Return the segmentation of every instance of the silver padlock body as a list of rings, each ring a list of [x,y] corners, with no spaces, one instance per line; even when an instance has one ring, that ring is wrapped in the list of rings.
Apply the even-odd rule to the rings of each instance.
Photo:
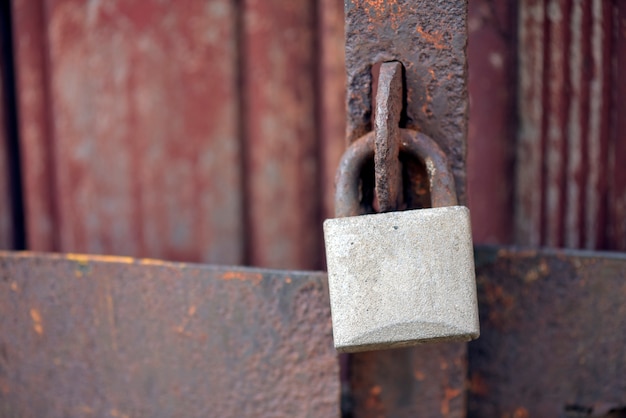
[[[341,352],[351,352],[398,347],[434,341],[467,341],[479,337],[479,323],[469,209],[462,206],[446,207],[385,213],[325,220],[324,226],[332,320],[335,348]]]

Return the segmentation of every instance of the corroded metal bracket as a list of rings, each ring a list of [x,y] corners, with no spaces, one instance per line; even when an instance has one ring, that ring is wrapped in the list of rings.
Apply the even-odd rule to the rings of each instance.
[[[396,0],[383,2],[372,0],[347,0],[345,4],[346,22],[346,58],[348,90],[347,136],[350,143],[372,130],[372,80],[371,69],[374,64],[389,61],[399,61],[404,65],[406,101],[400,126],[417,130],[434,139],[447,155],[455,177],[459,202],[465,203],[465,145],[468,109],[466,52],[467,34],[467,0],[450,0],[439,2],[428,0]]]

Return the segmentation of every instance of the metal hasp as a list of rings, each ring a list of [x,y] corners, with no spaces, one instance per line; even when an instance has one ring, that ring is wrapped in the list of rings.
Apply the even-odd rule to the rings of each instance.
[[[404,66],[406,96],[400,123],[401,127],[414,129],[427,135],[439,144],[448,157],[454,175],[459,203],[465,204],[465,158],[468,104],[467,85],[467,0],[432,1],[428,0],[345,0],[347,89],[347,139],[350,144],[372,130],[371,67],[376,63],[399,60]],[[354,415],[361,417],[392,416],[396,417],[432,416],[437,410],[443,418],[461,418],[466,416],[465,403],[466,345],[458,342],[400,349],[360,353],[350,355],[351,389],[355,407]],[[403,188],[424,192],[428,185],[417,185],[417,176],[410,176],[414,183]]]
[[[337,416],[339,409],[339,367],[333,346],[326,282],[324,273],[259,270],[237,267],[219,267],[115,257],[0,252],[0,416],[7,417],[326,417]]]
[[[458,197],[461,204],[465,203],[465,157],[468,107],[467,84],[467,0],[434,1],[430,0],[396,0],[390,1],[362,0],[349,0],[345,2],[346,36],[347,98],[348,102],[347,123],[348,142],[351,143],[372,130],[372,66],[381,62],[398,61],[404,65],[406,92],[405,104],[400,126],[421,132],[432,138],[442,149],[447,156],[456,181]]]
[[[403,88],[402,75],[402,64],[398,62],[386,62],[381,65],[378,80],[375,113],[375,151],[374,155],[375,173],[375,189],[380,213],[398,209],[402,196],[402,170],[399,158],[400,150],[400,123],[402,107]]]

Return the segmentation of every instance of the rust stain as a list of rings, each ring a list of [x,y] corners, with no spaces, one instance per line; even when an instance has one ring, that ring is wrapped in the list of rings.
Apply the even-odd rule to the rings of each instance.
[[[538,280],[540,276],[537,269],[532,269],[528,271],[524,278],[525,281],[529,283]]]
[[[434,70],[429,67],[428,72],[430,76],[430,80],[428,83],[427,87],[424,91],[425,95],[425,99],[424,103],[421,108],[422,112],[426,115],[432,114],[428,107],[432,103],[433,99],[432,90],[431,92],[431,87],[433,83],[438,83]]]
[[[373,15],[371,14],[367,16],[371,18],[373,17],[371,16],[380,17],[387,13],[388,9],[394,6],[398,6],[397,0],[364,0],[362,7],[366,8],[375,12]]]
[[[92,415],[94,414],[94,410],[90,407],[85,405],[82,405],[75,408],[75,409],[78,413]]]
[[[116,351],[118,350],[117,341],[117,332],[115,320],[115,314],[113,298],[111,292],[111,284],[108,276],[105,281],[106,291],[105,295],[107,310],[107,314],[108,318],[109,326],[111,330],[111,339],[113,350]]]
[[[194,341],[201,343],[205,343],[208,339],[208,335],[206,334],[194,334],[191,332],[183,330],[176,329],[176,332],[180,335]]]
[[[444,393],[444,398],[441,405],[441,414],[444,416],[448,416],[450,413],[450,401],[459,396],[463,392],[459,389],[445,388]]]
[[[380,394],[382,393],[382,386],[377,385],[370,388],[369,393],[365,401],[365,406],[367,410],[372,411],[381,411],[383,404],[380,398]]]
[[[370,28],[377,26],[382,26],[386,23],[390,24],[391,28],[398,29],[402,18],[403,18],[404,12],[402,5],[398,4],[398,0],[363,0],[360,5],[366,12]]]
[[[288,278],[285,278],[285,282],[289,284],[293,283],[292,282],[292,279],[290,277],[286,277]]]
[[[75,261],[81,264],[86,265],[91,262],[103,262],[114,263],[133,264],[135,261],[135,259],[131,257],[118,256],[98,255],[90,255],[71,253],[66,253],[63,257],[68,260]]]
[[[10,393],[11,391],[10,386],[8,381],[3,379],[0,379],[0,392],[4,395],[6,395]]]
[[[256,285],[258,285],[262,280],[262,274],[258,273],[231,272],[226,272],[221,275],[222,280],[234,280],[249,281]]]
[[[188,308],[187,312],[187,316],[183,318],[183,320],[179,326],[175,328],[176,332],[185,336],[191,337],[194,336],[190,333],[186,332],[186,330],[187,326],[195,314],[198,308],[194,305],[192,305]]]
[[[112,263],[131,264],[136,264],[150,266],[158,266],[182,268],[187,267],[186,263],[166,261],[156,259],[144,258],[137,258],[125,256],[105,255],[84,254],[74,253],[66,253],[61,255],[51,254],[50,257],[64,259],[77,262],[82,266],[86,266],[94,262]],[[16,254],[24,258],[28,258],[39,255],[35,252],[23,251]],[[7,252],[0,251],[0,255]]]
[[[42,319],[41,315],[37,309],[31,307],[30,311],[30,315],[33,322],[33,326],[34,330],[37,334],[42,335],[43,333]]]
[[[528,418],[529,416],[529,414],[528,410],[522,407],[520,407],[516,409],[513,414],[513,418]]]
[[[15,292],[19,292],[19,288],[17,284],[17,282],[13,281],[10,285],[10,289]]]
[[[426,375],[421,371],[418,370],[414,371],[414,378],[419,381],[424,381],[426,377]]]
[[[469,381],[469,391],[479,396],[487,396],[489,393],[489,389],[487,383],[483,377],[477,373],[473,373]]]
[[[184,263],[174,263],[166,261],[154,259],[144,258],[142,259],[135,260],[141,265],[160,266],[174,266],[178,268],[182,268],[186,266],[186,264]]]
[[[485,300],[489,305],[500,304],[504,307],[509,308],[514,305],[514,298],[504,290],[502,286],[492,283],[486,283],[484,290]]]
[[[502,327],[506,325],[506,321],[515,306],[515,300],[513,296],[505,291],[502,286],[494,283],[486,283],[483,290],[483,299],[486,304],[495,307],[488,312],[489,321],[495,325]]]
[[[130,415],[124,413],[114,408],[110,410],[110,415],[115,418],[130,418]]]
[[[541,260],[536,267],[529,270],[524,277],[524,279],[528,284],[535,281],[550,274],[550,269],[548,265],[545,260]]]
[[[431,33],[424,31],[421,27],[417,26],[416,31],[424,40],[432,44],[435,48],[440,50],[445,49],[451,48],[446,43],[441,33],[435,31]]]
[[[122,256],[98,255],[87,255],[81,254],[69,253],[65,255],[66,259],[78,262],[80,265],[85,266],[92,262],[120,263],[123,264],[136,264],[148,266],[158,266],[182,268],[186,267],[185,263],[165,261],[156,259],[146,258],[137,259],[137,258]]]

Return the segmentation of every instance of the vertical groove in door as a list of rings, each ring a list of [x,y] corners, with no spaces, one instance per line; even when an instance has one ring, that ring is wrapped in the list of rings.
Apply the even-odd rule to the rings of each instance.
[[[609,171],[608,220],[607,224],[608,230],[607,248],[626,252],[626,164],[624,164],[624,156],[626,156],[626,117],[626,82],[623,75],[626,71],[626,2],[619,0],[615,0],[613,4],[613,46],[611,56],[610,99],[610,114],[611,120],[609,151],[608,149],[609,161],[608,165]]]
[[[317,132],[314,101],[315,55],[311,48],[313,44],[315,3],[311,0],[300,0],[287,2],[275,0],[243,0],[244,51],[245,119],[246,174],[248,178],[249,226],[248,234],[251,264],[264,267],[310,269],[319,266],[319,222],[317,218],[318,168],[316,160]]]
[[[15,68],[16,72],[16,99],[18,119],[19,142],[21,153],[26,239],[27,249],[39,251],[60,251],[58,239],[59,234],[57,210],[55,200],[58,196],[53,160],[53,134],[51,130],[52,110],[50,106],[49,63],[47,49],[45,7],[43,0],[32,1],[11,1],[12,11]]]
[[[541,178],[541,159],[542,102],[544,57],[543,47],[544,43],[545,7],[544,0],[528,0],[520,2],[519,45],[519,80],[518,103],[520,123],[518,137],[517,157],[516,206],[516,241],[521,244],[530,245],[539,245],[541,238],[540,234],[541,220],[542,195]]]
[[[517,62],[516,48],[517,44],[517,5],[510,2],[498,2],[487,0],[476,0],[468,2],[468,83],[470,99],[470,115],[468,123],[467,160],[468,205],[471,211],[473,239],[475,243],[493,243],[504,244],[513,242],[514,226],[513,218],[514,208],[514,166],[516,127],[516,112]]]
[[[17,140],[14,81],[12,46],[10,4],[4,1],[0,6],[0,142],[0,249],[22,249],[24,244],[24,236],[19,167],[19,153]]]
[[[334,217],[334,192],[335,174],[342,154],[346,146],[345,132],[346,128],[345,118],[346,112],[346,79],[344,46],[345,42],[343,0],[317,0],[318,18],[317,30],[319,41],[319,61],[318,65],[320,82],[319,97],[316,105],[320,108],[319,142],[321,165],[323,214],[325,218]]]

